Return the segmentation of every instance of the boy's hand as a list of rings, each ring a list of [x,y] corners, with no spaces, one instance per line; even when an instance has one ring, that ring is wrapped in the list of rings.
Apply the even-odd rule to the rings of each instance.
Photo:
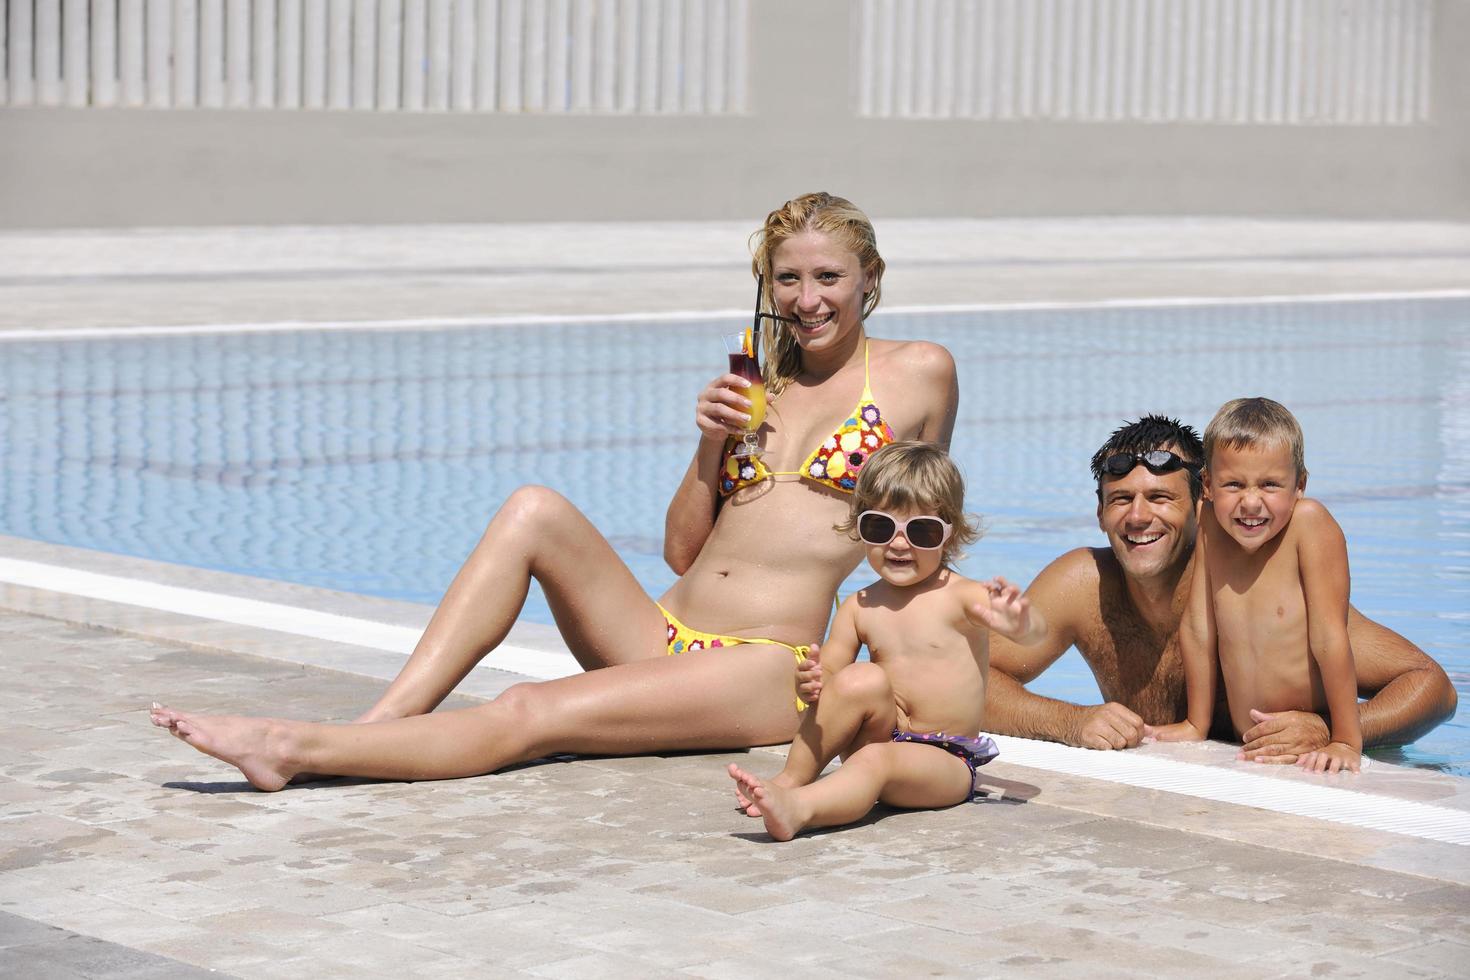
[[[1144,725],[1144,733],[1143,742],[1203,741],[1208,734],[1201,732],[1186,720],[1181,722],[1160,726]]]
[[[1360,772],[1361,756],[1358,751],[1341,742],[1331,742],[1322,749],[1302,755],[1296,764],[1305,771],[1335,773],[1346,769],[1355,773]]]
[[[797,663],[796,672],[798,697],[810,707],[818,702],[822,685],[822,673],[819,661],[820,652],[818,645],[813,644],[805,659]]]
[[[999,576],[981,584],[988,592],[985,600],[972,602],[967,611],[972,619],[1009,638],[1021,643],[1032,631],[1030,601],[1022,595],[1020,588]]]

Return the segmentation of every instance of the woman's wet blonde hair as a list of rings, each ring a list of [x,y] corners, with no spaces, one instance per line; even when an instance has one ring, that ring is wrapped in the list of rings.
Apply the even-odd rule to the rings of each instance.
[[[963,547],[979,539],[982,529],[979,518],[964,511],[965,488],[962,475],[948,452],[937,444],[910,440],[891,443],[871,455],[863,465],[851,501],[848,519],[834,529],[857,540],[858,515],[870,510],[933,514],[953,526],[944,547],[941,561],[947,566],[964,557]]]
[[[877,307],[881,294],[881,282],[885,264],[877,249],[874,229],[866,215],[848,200],[823,192],[815,192],[795,198],[769,213],[762,228],[753,233],[750,240],[753,274],[763,282],[758,308],[764,312],[777,313],[772,292],[772,261],[775,249],[792,237],[810,231],[824,233],[838,246],[856,255],[868,281],[868,290],[864,295],[862,313],[864,320]],[[786,323],[776,320],[765,319],[762,328],[762,369],[768,397],[774,399],[801,371],[801,352],[795,336]]]

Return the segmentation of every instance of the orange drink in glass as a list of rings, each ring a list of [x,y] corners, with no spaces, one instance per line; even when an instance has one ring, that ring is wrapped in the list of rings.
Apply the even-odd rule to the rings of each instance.
[[[753,331],[748,329],[741,333],[723,335],[729,359],[729,371],[749,382],[749,386],[739,390],[751,403],[749,410],[750,419],[745,425],[746,430],[741,445],[734,450],[734,455],[741,457],[757,456],[761,453],[756,432],[765,420],[767,405],[765,389],[757,355]]]

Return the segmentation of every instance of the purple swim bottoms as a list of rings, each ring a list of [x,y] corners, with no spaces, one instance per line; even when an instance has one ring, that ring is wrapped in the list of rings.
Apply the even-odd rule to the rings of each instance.
[[[967,801],[974,802],[987,798],[987,794],[979,790],[976,770],[998,756],[999,749],[990,737],[982,734],[974,737],[950,735],[941,732],[931,734],[915,733],[893,730],[892,742],[909,742],[933,745],[949,752],[964,761],[970,771],[972,789]]]

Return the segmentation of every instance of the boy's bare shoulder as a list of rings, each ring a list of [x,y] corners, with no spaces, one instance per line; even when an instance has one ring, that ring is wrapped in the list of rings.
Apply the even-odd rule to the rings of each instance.
[[[1299,538],[1337,540],[1343,538],[1343,533],[1338,523],[1326,507],[1317,499],[1304,497],[1297,502],[1292,513],[1292,524]]]

